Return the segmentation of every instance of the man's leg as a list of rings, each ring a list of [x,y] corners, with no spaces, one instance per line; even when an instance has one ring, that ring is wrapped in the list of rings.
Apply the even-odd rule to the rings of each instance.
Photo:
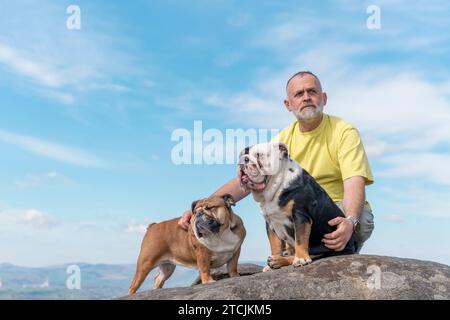
[[[362,213],[359,220],[360,220],[360,228],[359,232],[355,234],[355,238],[357,250],[357,253],[359,253],[364,243],[371,235],[374,229],[374,218],[372,212],[372,211],[369,206],[365,205]],[[342,202],[336,202],[339,208],[343,211],[343,209]]]
[[[374,217],[372,213],[372,210],[366,205],[365,205],[362,213],[360,219],[361,227],[358,233],[355,234],[355,238],[357,246],[357,253],[359,253],[364,243],[371,235],[374,229]]]

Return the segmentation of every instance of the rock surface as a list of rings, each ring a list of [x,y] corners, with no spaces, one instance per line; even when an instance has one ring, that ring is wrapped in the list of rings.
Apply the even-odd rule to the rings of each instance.
[[[314,262],[309,266],[295,268],[291,266],[280,269],[262,273],[262,266],[244,264],[239,266],[241,277],[224,279],[211,284],[195,285],[189,287],[152,290],[121,298],[138,300],[155,299],[199,300],[208,299],[317,299],[450,299],[450,266],[433,262],[384,256],[358,255],[350,255],[325,258]],[[223,271],[215,274],[215,279],[223,278]]]

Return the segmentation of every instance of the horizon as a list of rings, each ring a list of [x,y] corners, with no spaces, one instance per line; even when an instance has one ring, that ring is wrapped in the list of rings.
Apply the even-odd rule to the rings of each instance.
[[[26,268],[41,268],[58,267],[74,265],[90,265],[94,266],[98,265],[119,266],[134,266],[137,264],[135,263],[103,263],[75,262],[68,262],[60,264],[50,265],[35,266],[31,266],[17,265],[12,263],[6,262],[0,262],[0,266],[5,265],[10,265],[15,267]],[[255,260],[240,260],[240,264],[243,263],[257,263],[264,262],[264,260],[259,261]],[[177,265],[177,267],[183,267],[183,268],[195,270],[195,268],[192,268],[181,265]]]
[[[115,266],[135,266],[137,263],[106,263],[98,262],[100,263],[78,262],[68,262],[60,264],[50,265],[34,266],[30,266],[18,265],[6,262],[0,262],[0,267],[3,265],[10,265],[14,267],[25,268],[31,268],[36,269],[43,268],[60,267],[64,267],[72,265],[78,265],[76,266],[85,265],[96,266],[100,265]],[[401,257],[384,255],[383,257],[396,258],[405,259],[409,259],[427,262],[431,262],[445,265],[449,265],[444,263],[436,261],[423,259],[413,258],[403,258]],[[239,264],[257,264],[261,263],[264,267],[265,263],[265,260],[243,260],[239,259]],[[198,270],[192,267],[188,267],[181,265],[177,264],[176,266],[192,270]],[[359,254],[362,255],[380,256],[382,255],[363,254]],[[326,258],[316,260],[319,261]],[[152,270],[153,273],[156,270]],[[174,270],[177,272],[177,269]],[[1,276],[0,279],[1,282]]]

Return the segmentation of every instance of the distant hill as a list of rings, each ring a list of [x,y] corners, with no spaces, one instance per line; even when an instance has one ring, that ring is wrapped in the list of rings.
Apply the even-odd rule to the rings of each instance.
[[[135,271],[135,264],[125,265],[92,264],[80,263],[72,263],[61,265],[35,268],[15,266],[9,263],[0,263],[0,299],[109,299],[125,295],[130,284]],[[196,270],[178,266],[172,277],[166,282],[165,287],[176,287],[189,286],[199,274]],[[71,265],[78,265],[81,271],[81,290],[71,290],[67,288],[66,282],[70,275],[66,273],[67,269]],[[147,278],[141,290],[150,290],[156,269]]]

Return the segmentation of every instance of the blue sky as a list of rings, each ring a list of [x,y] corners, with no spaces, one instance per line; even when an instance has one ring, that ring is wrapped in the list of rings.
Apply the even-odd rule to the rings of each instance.
[[[180,215],[196,199],[208,196],[235,174],[235,166],[230,164],[175,165],[170,156],[176,142],[170,140],[174,130],[182,128],[193,131],[194,121],[202,121],[203,130],[217,129],[224,133],[226,129],[283,129],[295,119],[282,106],[285,82],[295,71],[307,69],[317,73],[329,98],[326,112],[343,118],[356,126],[362,135],[376,181],[366,192],[375,214],[376,229],[362,253],[418,258],[450,264],[450,205],[448,199],[450,188],[450,67],[450,4],[444,1],[340,1],[247,1],[220,0],[104,2],[96,1],[13,1],[0,1],[0,261],[32,266],[81,261],[96,263],[135,263],[145,224]],[[238,203],[235,210],[244,220],[248,233],[241,255],[243,260],[264,260],[270,253],[263,220],[254,201],[250,197]],[[70,30],[66,28],[67,6],[77,4],[81,10],[81,30]],[[366,8],[373,3],[381,9],[381,30],[368,30]]]

